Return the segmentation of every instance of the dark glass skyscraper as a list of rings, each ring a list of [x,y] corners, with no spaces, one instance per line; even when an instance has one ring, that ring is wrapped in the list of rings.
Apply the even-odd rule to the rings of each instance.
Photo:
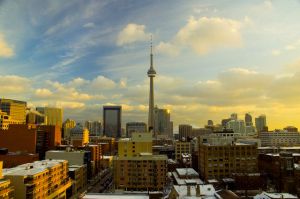
[[[108,137],[120,138],[121,136],[121,117],[122,107],[120,106],[103,106],[103,134]]]

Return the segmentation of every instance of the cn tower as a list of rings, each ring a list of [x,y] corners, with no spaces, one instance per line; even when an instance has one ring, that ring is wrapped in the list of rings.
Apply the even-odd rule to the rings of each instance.
[[[156,72],[153,67],[153,61],[152,44],[152,36],[151,38],[151,44],[150,61],[150,68],[147,73],[147,74],[150,79],[150,87],[149,100],[149,104],[148,121],[148,126],[149,132],[153,131],[155,135],[154,129],[155,131],[154,124],[155,126],[154,121],[154,78],[156,74]]]

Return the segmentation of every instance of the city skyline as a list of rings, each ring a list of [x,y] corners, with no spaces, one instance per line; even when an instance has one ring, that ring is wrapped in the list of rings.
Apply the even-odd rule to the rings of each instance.
[[[300,126],[298,119],[300,112],[299,100],[300,64],[298,56],[300,51],[299,32],[300,28],[298,11],[300,1],[292,1],[288,4],[280,1],[258,1],[244,2],[218,1],[188,1],[183,6],[181,1],[166,1],[162,2],[148,1],[139,2],[127,1],[120,2],[108,1],[74,1],[62,4],[58,1],[28,1],[24,2],[0,1],[0,82],[2,86],[1,97],[27,101],[29,106],[57,106],[65,109],[65,119],[70,118],[81,121],[101,119],[102,105],[122,105],[123,121],[147,121],[148,109],[149,80],[145,73],[149,67],[149,38],[152,33],[154,40],[154,65],[159,75],[155,78],[155,102],[161,108],[170,109],[175,126],[182,123],[203,126],[209,118],[218,123],[224,118],[228,118],[231,113],[236,112],[241,119],[249,111],[253,117],[266,113],[269,129],[282,128],[288,125]]]

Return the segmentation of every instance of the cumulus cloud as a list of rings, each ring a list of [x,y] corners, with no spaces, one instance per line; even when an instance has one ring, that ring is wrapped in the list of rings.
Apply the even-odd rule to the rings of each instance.
[[[128,44],[139,41],[143,41],[151,39],[150,38],[150,34],[145,32],[145,25],[141,25],[132,23],[128,24],[124,27],[118,35],[117,41],[117,45],[120,46]]]
[[[204,54],[209,52],[217,48],[222,47],[237,47],[241,45],[240,22],[234,20],[223,18],[211,18],[203,17],[199,19],[196,19],[192,17],[184,27],[180,29],[176,36],[176,38],[180,44],[189,46],[193,48],[196,52],[200,54]]]
[[[240,47],[242,44],[242,38],[241,33],[242,23],[249,24],[251,20],[247,16],[243,22],[225,18],[220,18],[216,17],[212,18],[203,17],[198,19],[191,17],[185,26],[181,28],[170,42],[162,42],[155,48],[160,52],[171,55],[177,55],[183,47],[187,47],[192,49],[198,54],[203,55],[220,48],[233,47]]]
[[[92,81],[90,85],[92,88],[97,89],[111,89],[116,87],[116,83],[112,80],[103,76],[99,75],[101,76],[98,76],[94,79]]]
[[[35,92],[35,96],[41,98],[48,98],[53,96],[53,91],[52,93],[49,89],[43,88],[41,89],[37,89]]]
[[[4,38],[4,37],[0,32],[0,57],[12,57],[14,55],[14,51],[12,47],[10,46]]]

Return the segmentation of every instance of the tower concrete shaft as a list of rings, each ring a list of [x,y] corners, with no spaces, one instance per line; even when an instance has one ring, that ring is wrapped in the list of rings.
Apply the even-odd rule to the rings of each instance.
[[[147,74],[150,79],[150,85],[149,100],[149,104],[148,121],[148,125],[149,131],[153,130],[153,132],[155,128],[154,127],[155,123],[154,125],[154,78],[156,74],[156,72],[153,67],[153,58],[152,47],[152,43],[151,45],[150,62],[150,68],[147,73]]]

